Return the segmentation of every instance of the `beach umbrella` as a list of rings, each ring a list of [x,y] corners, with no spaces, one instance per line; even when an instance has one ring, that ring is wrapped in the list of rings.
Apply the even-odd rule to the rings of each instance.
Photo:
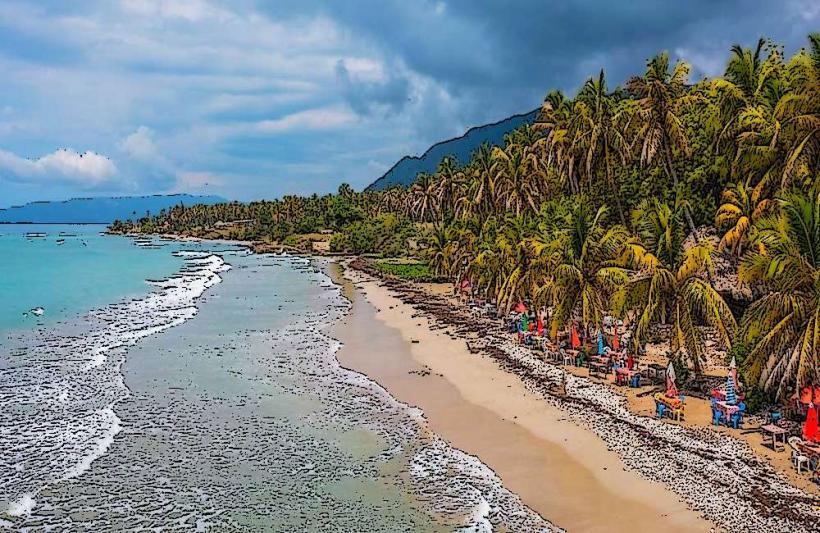
[[[522,302],[519,301],[515,308],[514,307],[515,312],[520,313],[524,313],[528,310],[527,309],[526,305]]]
[[[818,440],[818,413],[815,404],[812,402],[809,406],[805,423],[803,429],[803,439],[809,442],[813,442]]]
[[[537,335],[539,336],[543,336],[544,326],[543,320],[540,314],[537,318],[536,327]]]
[[[528,327],[528,315],[524,312],[522,312],[520,320],[521,320],[522,331],[527,331]]]
[[[729,372],[727,376],[726,391],[726,403],[730,405],[735,405],[737,402],[735,387],[736,388],[735,376],[736,372],[736,362],[734,356],[730,364],[730,368]]]
[[[614,326],[614,331],[612,340],[612,344],[613,350],[618,351],[620,351],[620,343],[618,335],[618,329],[617,322]]]
[[[632,353],[630,352],[627,357],[627,369],[632,370],[634,366],[634,358]]]
[[[675,382],[676,378],[675,370],[671,361],[670,360],[666,373],[666,396],[671,398],[672,397],[677,397],[678,393]]]
[[[471,282],[467,279],[463,279],[460,286],[461,291],[467,293],[471,292],[472,286],[471,287]]]
[[[575,349],[579,348],[581,343],[579,337],[575,324],[573,322],[571,330],[571,346],[574,350]]]
[[[597,336],[597,342],[598,354],[603,356],[604,352],[604,346],[603,335],[601,330],[599,330]]]

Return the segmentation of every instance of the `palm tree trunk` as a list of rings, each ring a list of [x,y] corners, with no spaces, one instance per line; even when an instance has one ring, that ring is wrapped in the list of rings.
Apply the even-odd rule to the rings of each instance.
[[[666,161],[667,172],[672,179],[675,190],[676,197],[677,199],[678,187],[678,178],[672,162],[671,149],[668,143],[665,143],[665,148],[664,152]],[[694,237],[696,229],[687,204],[683,208],[685,218],[690,231]]]
[[[616,187],[613,178],[612,179],[608,150],[605,150],[604,156],[605,158],[605,162],[607,179],[615,199],[618,212],[622,225],[629,230],[631,230],[626,220],[619,192]]]
[[[672,164],[671,149],[667,143],[664,151],[668,167],[668,171],[673,180],[673,184],[675,188],[677,198],[678,186],[678,182],[677,175]],[[697,237],[696,230],[688,205],[684,205],[683,210],[686,221],[693,238],[697,241]],[[706,274],[710,285],[714,288],[714,280],[712,274],[708,268],[706,268]]]

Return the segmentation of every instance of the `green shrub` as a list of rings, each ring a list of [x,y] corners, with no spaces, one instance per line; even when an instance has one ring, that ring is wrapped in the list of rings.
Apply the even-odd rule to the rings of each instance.
[[[380,262],[376,262],[372,264],[377,270],[385,274],[394,276],[398,278],[413,281],[432,281],[436,279],[429,267],[426,263],[402,263]]]

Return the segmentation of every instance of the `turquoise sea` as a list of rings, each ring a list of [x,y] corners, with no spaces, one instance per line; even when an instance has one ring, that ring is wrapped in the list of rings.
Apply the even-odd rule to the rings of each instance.
[[[0,335],[12,330],[34,327],[37,323],[49,324],[133,295],[143,295],[148,287],[145,279],[162,279],[177,271],[183,263],[183,258],[174,256],[171,252],[182,248],[177,242],[160,240],[157,247],[137,246],[132,239],[104,235],[105,225],[56,225],[0,224],[0,303]],[[41,306],[44,311],[40,317],[27,312]]]
[[[192,243],[100,235],[101,227],[3,227],[2,299],[3,333],[0,344],[0,529],[76,531],[542,531],[552,526],[523,505],[483,463],[448,445],[430,430],[421,412],[397,401],[369,378],[341,367],[334,356],[340,344],[330,336],[330,326],[349,312],[350,305],[318,261],[283,255],[255,255],[240,247],[217,243]],[[39,317],[28,311],[38,306],[45,310]],[[25,233],[48,233],[47,237],[25,237]]]

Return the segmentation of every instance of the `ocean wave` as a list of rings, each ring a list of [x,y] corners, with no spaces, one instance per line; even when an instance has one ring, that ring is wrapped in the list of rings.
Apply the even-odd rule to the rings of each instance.
[[[11,473],[0,484],[0,512],[13,517],[31,514],[38,493],[51,483],[79,477],[91,467],[93,462],[106,453],[122,429],[121,423],[114,410],[114,405],[129,395],[120,369],[127,349],[142,339],[181,324],[195,316],[198,310],[196,303],[208,288],[222,281],[220,274],[231,267],[222,257],[210,253],[185,256],[185,264],[177,275],[150,283],[156,288],[144,297],[116,303],[92,312],[52,333],[21,340],[21,346],[13,352],[0,352],[0,409],[4,414],[0,428],[0,448],[5,452],[0,459],[0,468]]]

